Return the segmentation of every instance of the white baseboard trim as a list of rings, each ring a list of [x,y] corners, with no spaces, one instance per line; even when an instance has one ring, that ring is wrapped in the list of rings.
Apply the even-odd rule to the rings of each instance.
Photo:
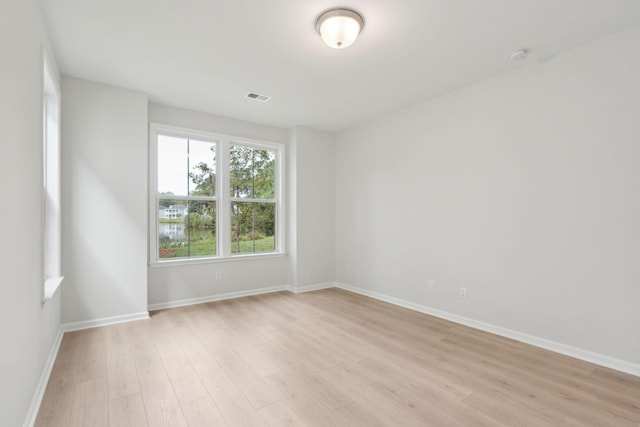
[[[59,329],[53,345],[47,359],[28,410],[23,427],[33,427],[35,424],[42,400],[54,365],[60,346],[64,332],[61,326]]]
[[[299,286],[289,286],[288,289],[290,292],[297,293],[301,293],[308,292],[336,287],[336,282],[327,282],[313,285]]]
[[[287,291],[295,293],[301,293],[324,289],[332,288],[336,286],[336,282],[329,282],[320,284],[301,286],[295,286],[285,285],[261,288],[250,290],[226,293],[222,294],[210,295],[202,297],[177,300],[162,303],[150,304],[148,307],[149,311],[172,308],[204,303],[219,301],[229,299],[244,297],[276,292]]]
[[[149,319],[149,312],[141,312],[97,319],[92,320],[75,322],[64,323],[61,327],[64,332],[68,332],[104,326],[133,321]]]
[[[413,310],[477,329],[515,340],[578,359],[640,377],[640,365],[600,354],[572,346],[545,339],[502,327],[468,318],[440,310],[417,304],[376,292],[341,283],[336,283],[336,287],[342,289]]]
[[[148,307],[149,311],[172,308],[204,303],[249,296],[275,292],[285,291],[289,290],[289,286],[285,285],[279,286],[261,288],[250,290],[233,292],[206,296],[202,297],[177,300],[162,303],[150,304]]]

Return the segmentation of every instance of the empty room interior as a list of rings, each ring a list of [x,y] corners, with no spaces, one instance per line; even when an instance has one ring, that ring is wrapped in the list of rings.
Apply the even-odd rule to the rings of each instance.
[[[640,3],[636,0],[400,0],[396,1],[190,0],[3,0],[0,4],[0,106],[3,136],[0,159],[4,195],[0,314],[0,425],[4,427],[316,426],[640,426]]]

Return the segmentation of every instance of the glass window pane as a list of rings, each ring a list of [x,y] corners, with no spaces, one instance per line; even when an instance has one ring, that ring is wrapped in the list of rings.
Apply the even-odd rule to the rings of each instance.
[[[275,196],[275,153],[267,150],[255,150],[254,175],[254,198],[265,199],[273,199]]]
[[[232,253],[248,253],[271,252],[275,251],[275,204],[271,203],[260,203],[232,202]]]
[[[158,193],[161,195],[174,195],[187,196],[187,191],[188,178],[187,171],[188,164],[187,151],[187,139],[167,136],[163,135],[158,135],[158,154],[158,164]]]
[[[188,226],[189,248],[189,253],[190,257],[210,256],[216,255],[216,201],[189,201],[189,211],[187,221]]]
[[[183,204],[176,204],[171,200],[160,200],[158,204],[158,241],[159,255],[159,259],[184,257],[188,256],[188,244],[187,231],[185,225],[186,206]]]
[[[230,148],[230,179],[231,197],[241,197],[248,198],[252,197],[252,190],[250,186],[251,182],[251,165],[252,149],[247,147],[231,145]]]
[[[257,198],[272,199],[275,195],[275,181],[274,177],[275,165],[275,152],[267,150],[253,148],[240,145],[230,145],[230,177],[231,197],[240,198]]]
[[[216,201],[192,201],[175,204],[173,200],[161,199],[158,205],[158,243],[160,259],[169,258],[212,256],[216,255]]]
[[[216,177],[215,173],[216,159],[216,144],[212,142],[189,140],[189,194],[200,196],[215,196]]]

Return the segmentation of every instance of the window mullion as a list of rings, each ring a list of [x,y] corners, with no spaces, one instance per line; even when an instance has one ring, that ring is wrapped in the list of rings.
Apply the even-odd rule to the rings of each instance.
[[[230,200],[231,196],[230,191],[230,166],[229,143],[228,139],[223,139],[220,144],[220,160],[219,169],[220,173],[219,186],[220,201],[219,212],[218,233],[220,237],[220,252],[223,257],[228,257],[231,253],[231,204]]]
[[[271,199],[241,198],[234,197],[230,198],[231,203],[232,202],[236,202],[257,203],[271,203],[273,204],[277,203],[277,199]]]
[[[223,249],[224,241],[224,237],[221,232],[224,222],[222,216],[223,205],[222,200],[223,200],[221,179],[223,175],[222,170],[222,166],[224,163],[222,159],[222,154],[224,150],[222,146],[225,143],[221,140],[217,140],[215,148],[215,176],[216,174],[215,190],[216,222],[215,226],[216,242],[216,254],[222,257],[226,256]]]
[[[190,199],[188,199],[186,204],[187,208],[186,215],[187,219],[186,223],[187,231],[187,257],[191,258],[191,226],[190,207],[191,209]],[[190,163],[190,139],[187,139],[187,154],[186,158],[187,166],[187,176],[185,177],[187,181],[187,196],[191,196],[191,191],[189,179]]]
[[[214,201],[218,200],[216,196],[186,196],[166,195],[157,195],[158,200],[169,200],[190,201],[190,200],[197,201]]]

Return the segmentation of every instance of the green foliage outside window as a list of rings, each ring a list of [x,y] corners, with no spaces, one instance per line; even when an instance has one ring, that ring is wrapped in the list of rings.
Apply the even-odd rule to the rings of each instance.
[[[231,197],[237,199],[254,199],[246,202],[235,200],[231,206],[232,223],[231,230],[232,252],[237,253],[275,251],[275,205],[272,201],[275,196],[275,155],[272,151],[233,144],[230,148],[230,187]]]
[[[230,197],[237,199],[248,199],[248,201],[235,201],[231,203],[231,253],[250,253],[275,251],[275,220],[276,216],[274,199],[275,195],[275,152],[239,145],[230,145]],[[188,193],[192,196],[214,196],[216,186],[215,161],[215,148],[212,146],[213,162],[200,162],[193,166],[189,174],[190,181],[195,187]],[[188,202],[188,215],[182,221],[190,230],[216,229],[215,203],[193,200]],[[161,199],[160,205],[168,207],[174,204],[172,199]],[[174,256],[184,256],[184,250],[177,250]],[[172,245],[180,245],[171,241]]]

